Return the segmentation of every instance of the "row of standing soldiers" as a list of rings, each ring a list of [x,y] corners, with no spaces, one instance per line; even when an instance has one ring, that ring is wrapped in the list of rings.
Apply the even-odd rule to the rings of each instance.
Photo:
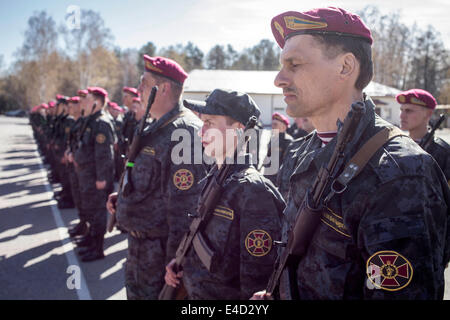
[[[82,261],[92,261],[104,257],[103,250],[103,241],[106,230],[107,213],[105,207],[107,196],[114,190],[114,182],[118,181],[124,167],[126,153],[133,136],[137,121],[136,107],[140,104],[139,93],[135,88],[123,87],[123,108],[119,107],[116,103],[109,101],[107,91],[98,87],[91,87],[86,90],[79,90],[77,96],[71,97],[57,95],[56,100],[35,107],[31,110],[30,119],[36,141],[45,163],[49,164],[49,181],[53,183],[60,183],[62,188],[54,195],[60,209],[76,208],[79,215],[79,223],[69,230],[69,234],[75,241],[78,247],[84,248],[80,253]]]

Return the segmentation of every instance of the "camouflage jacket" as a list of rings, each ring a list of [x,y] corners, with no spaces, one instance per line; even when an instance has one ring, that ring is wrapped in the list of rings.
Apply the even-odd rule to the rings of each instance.
[[[276,255],[276,251],[273,245],[273,240],[280,238],[282,213],[285,203],[273,184],[249,164],[250,160],[245,164],[232,166],[231,172],[224,185],[224,191],[207,224],[201,233],[214,254],[210,272],[201,262],[195,250],[191,247],[187,254],[183,268],[183,282],[188,293],[189,299],[249,299],[254,292],[264,289],[272,270]],[[211,177],[219,171],[213,169],[208,176]]]
[[[107,181],[107,189],[110,189],[112,185],[114,176],[114,155],[113,146],[116,140],[114,129],[111,117],[101,110],[92,115],[88,120],[89,122],[79,142],[78,148],[75,152],[74,157],[76,170],[89,170],[94,178],[95,176],[95,181]]]
[[[427,152],[432,155],[442,170],[450,186],[450,145],[442,139],[438,137],[434,136],[432,140],[426,149]]]
[[[116,215],[118,224],[127,230],[140,232],[151,238],[162,237],[168,237],[167,256],[173,257],[183,234],[187,231],[190,221],[187,215],[188,210],[195,206],[200,187],[198,183],[206,174],[201,158],[199,164],[195,164],[194,150],[200,157],[202,153],[201,143],[195,143],[201,150],[195,150],[194,139],[199,139],[197,134],[202,122],[189,110],[177,104],[170,112],[148,126],[145,131],[140,150],[135,160],[130,177],[133,188],[132,192],[126,196],[119,190]],[[188,148],[189,154],[184,154],[180,162],[171,156],[176,157],[179,153],[178,146],[182,142]],[[186,135],[181,142],[177,138],[178,133]],[[184,141],[186,137],[189,141]]]
[[[294,171],[296,166],[297,162],[296,152],[300,146],[305,140],[305,137],[300,137],[300,138],[293,140],[289,145],[286,150],[286,154],[283,160],[283,163],[280,164],[280,169],[278,172],[276,179],[276,184],[279,190],[286,202],[288,201],[289,185],[289,181],[290,177]]]
[[[297,267],[297,285],[300,299],[442,299],[444,286],[444,268],[449,259],[449,189],[442,173],[430,155],[425,152],[409,137],[399,136],[391,140],[376,152],[358,176],[351,181],[344,193],[334,196],[324,208],[321,219],[306,254]],[[283,230],[284,241],[308,189],[317,175],[319,169],[327,164],[336,144],[336,137],[322,149],[320,139],[313,132],[297,151],[297,166],[290,180],[290,198],[285,213],[286,220]],[[373,102],[366,99],[366,111],[359,124],[354,138],[346,150],[345,161],[354,155],[369,138],[382,129],[392,125],[375,115]],[[286,285],[281,281],[281,295],[286,298]]]

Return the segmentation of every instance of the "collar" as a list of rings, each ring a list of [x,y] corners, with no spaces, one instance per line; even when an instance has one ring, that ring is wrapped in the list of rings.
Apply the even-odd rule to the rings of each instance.
[[[151,122],[150,124],[145,127],[143,135],[145,136],[153,133],[176,117],[180,112],[181,114],[182,108],[178,101],[173,108],[159,119],[156,121]]]
[[[323,166],[327,164],[336,146],[337,138],[333,138],[329,143],[322,147],[322,141],[318,136],[317,131],[314,131],[312,137],[304,144],[306,144],[301,154],[296,155],[300,156],[298,165],[293,175],[306,171],[312,162],[318,171]],[[364,104],[365,102],[365,111],[356,129],[355,135],[350,143],[346,146],[345,159],[349,158],[360,149],[358,148],[366,141],[362,141],[362,136],[369,128],[374,126],[375,122],[375,105],[371,99],[365,97]],[[337,122],[338,131],[337,136],[342,132],[343,122],[338,119]]]

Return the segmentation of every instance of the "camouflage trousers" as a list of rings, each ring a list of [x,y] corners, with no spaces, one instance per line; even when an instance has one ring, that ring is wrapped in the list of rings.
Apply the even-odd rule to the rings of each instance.
[[[95,174],[92,174],[91,170],[77,170],[77,173],[81,203],[80,212],[80,216],[85,217],[90,226],[90,231],[92,236],[104,235],[106,233],[107,213],[106,206],[107,198],[112,188],[108,187],[103,190],[97,190],[95,182]]]
[[[164,238],[144,239],[139,239],[134,237],[129,234],[128,239],[128,251],[127,260],[125,266],[125,282],[127,297],[130,300],[156,300],[164,284],[164,280],[166,260],[166,241]]]

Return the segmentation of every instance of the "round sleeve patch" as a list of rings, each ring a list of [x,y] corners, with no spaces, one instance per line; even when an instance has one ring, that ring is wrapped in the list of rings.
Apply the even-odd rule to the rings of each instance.
[[[96,142],[100,144],[103,144],[106,140],[106,139],[105,135],[100,133],[101,134],[97,134],[96,138]]]
[[[194,176],[191,171],[190,171],[186,169],[180,169],[175,172],[175,173],[173,177],[173,182],[176,188],[184,191],[190,189],[194,183]]]
[[[246,236],[245,241],[245,246],[248,252],[253,256],[260,257],[264,256],[269,253],[272,247],[272,240],[270,236],[266,231],[262,230],[253,230]]]
[[[367,276],[374,286],[381,289],[389,291],[397,291],[403,289],[411,282],[413,274],[413,269],[411,264],[405,257],[394,251],[378,251],[367,260]]]

